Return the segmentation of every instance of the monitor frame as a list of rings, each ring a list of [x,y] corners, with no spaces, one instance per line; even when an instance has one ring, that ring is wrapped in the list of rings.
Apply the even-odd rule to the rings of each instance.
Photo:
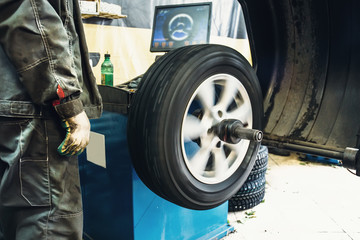
[[[197,6],[208,6],[209,9],[208,14],[208,22],[206,31],[206,38],[205,43],[209,43],[210,37],[211,26],[212,16],[212,2],[202,2],[198,3],[181,4],[165,5],[161,5],[155,6],[153,21],[152,29],[152,33],[150,43],[150,52],[167,52],[179,47],[162,47],[158,48],[153,46],[155,41],[154,40],[156,27],[157,25],[157,14],[160,10],[164,10],[169,9],[169,10],[177,8],[181,9],[181,8],[185,9],[184,12],[186,12],[186,8],[190,9]]]

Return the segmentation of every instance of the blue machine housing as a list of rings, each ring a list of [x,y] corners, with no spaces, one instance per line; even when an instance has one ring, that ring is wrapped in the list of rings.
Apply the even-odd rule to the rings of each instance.
[[[91,120],[91,131],[104,135],[105,139],[106,169],[87,160],[87,155],[86,151],[79,156],[79,164],[84,214],[84,239],[105,240],[110,239],[133,240],[168,240],[219,239],[234,230],[227,222],[228,204],[227,202],[216,208],[209,210],[190,210],[174,204],[156,195],[144,185],[133,169],[127,147],[127,115],[105,111],[100,119]]]

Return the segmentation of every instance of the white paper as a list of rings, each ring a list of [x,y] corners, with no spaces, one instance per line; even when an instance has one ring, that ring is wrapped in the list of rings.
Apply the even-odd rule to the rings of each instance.
[[[106,168],[106,163],[105,144],[105,136],[101,134],[93,132],[90,132],[90,140],[88,145],[86,149],[87,159],[89,161],[93,163],[102,167]]]

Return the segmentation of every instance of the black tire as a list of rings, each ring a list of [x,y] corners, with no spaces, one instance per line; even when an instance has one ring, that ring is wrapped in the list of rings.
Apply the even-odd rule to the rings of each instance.
[[[234,196],[237,197],[241,197],[248,194],[249,193],[256,192],[260,189],[264,188],[266,183],[265,177],[261,177],[253,181],[246,181],[239,190]]]
[[[254,207],[261,203],[263,201],[265,194],[265,185],[264,187],[255,192],[250,193],[246,195],[232,197],[229,201],[229,212],[241,211],[249,209]]]
[[[265,191],[266,179],[265,175],[266,173],[268,162],[268,148],[265,146],[261,146],[257,154],[255,163],[253,168],[250,173],[250,174],[245,182],[238,191],[229,201],[229,212],[245,210],[254,207],[260,203],[263,199],[265,195]]]
[[[259,84],[253,69],[242,55],[230,48],[218,45],[195,45],[177,49],[166,54],[153,64],[145,74],[131,103],[128,121],[128,137],[129,149],[134,167],[142,181],[154,192],[160,196],[180,206],[192,209],[209,209],[220,205],[237,192],[237,186],[242,185],[248,176],[254,164],[259,143],[241,139],[240,143],[247,148],[235,153],[234,163],[227,163],[228,169],[222,169],[224,174],[216,178],[206,176],[211,173],[217,175],[217,169],[213,166],[219,161],[212,149],[208,151],[210,156],[202,158],[206,164],[199,174],[193,171],[185,144],[190,144],[198,154],[198,149],[202,149],[202,137],[196,140],[183,133],[187,127],[188,118],[193,119],[196,111],[202,107],[198,104],[195,112],[190,112],[190,108],[198,96],[197,91],[204,91],[203,83],[212,86],[213,102],[220,101],[219,92],[225,91],[227,80],[240,88],[231,101],[224,112],[224,116],[241,112],[239,99],[247,99],[251,107],[251,113],[246,119],[252,119],[247,126],[256,129],[261,129],[263,112],[262,97]],[[234,151],[227,144],[219,141],[215,147],[223,152],[227,160]],[[223,89],[211,80],[219,76],[224,77]],[[196,122],[205,119],[200,114],[196,116]],[[205,137],[214,136],[208,132]]]
[[[256,160],[254,166],[249,175],[245,183],[248,182],[254,181],[260,178],[265,178],[265,176],[268,164],[268,148],[265,146],[261,146],[258,153],[256,157]]]

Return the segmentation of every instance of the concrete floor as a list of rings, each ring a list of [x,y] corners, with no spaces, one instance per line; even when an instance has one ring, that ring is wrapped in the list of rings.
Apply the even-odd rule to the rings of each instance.
[[[266,192],[264,202],[249,210],[228,214],[228,222],[235,228],[235,232],[230,234],[221,240],[321,240],[360,240],[360,178],[348,172],[348,170],[340,167],[300,161],[296,154],[285,157],[269,154],[269,165],[266,176]]]

